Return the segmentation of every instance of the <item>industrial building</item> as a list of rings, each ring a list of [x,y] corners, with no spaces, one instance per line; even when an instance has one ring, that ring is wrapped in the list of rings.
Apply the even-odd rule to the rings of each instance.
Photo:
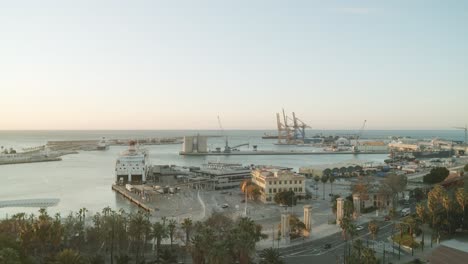
[[[275,195],[280,192],[285,191],[293,191],[297,195],[306,195],[305,182],[305,176],[296,173],[289,168],[285,168],[268,166],[263,167],[259,167],[253,170],[251,174],[253,183],[260,187],[261,193],[261,200],[266,203],[272,203]]]
[[[182,153],[206,153],[208,152],[207,145],[207,136],[202,136],[198,135],[196,136],[186,136],[184,137]]]

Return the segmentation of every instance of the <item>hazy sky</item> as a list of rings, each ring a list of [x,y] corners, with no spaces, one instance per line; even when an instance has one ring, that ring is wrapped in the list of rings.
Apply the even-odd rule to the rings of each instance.
[[[289,112],[293,111],[315,129],[358,129],[364,119],[368,120],[368,129],[447,129],[453,126],[461,126],[468,122],[468,1],[324,1],[262,0],[116,1],[17,0],[0,2],[0,129],[218,129],[217,115],[226,129],[274,129],[276,125],[275,113],[284,108]]]

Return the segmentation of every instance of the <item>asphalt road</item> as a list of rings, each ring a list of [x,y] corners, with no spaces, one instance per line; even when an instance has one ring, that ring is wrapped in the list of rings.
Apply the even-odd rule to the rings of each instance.
[[[343,258],[345,247],[349,242],[344,241],[340,232],[305,244],[285,249],[280,249],[281,254],[286,263],[296,264],[303,263],[343,263]],[[388,242],[387,238],[392,234],[392,222],[382,222],[378,222],[380,229],[375,239],[376,243],[374,243],[371,235],[368,230],[367,224],[361,225],[365,228],[358,232],[357,236],[353,239],[361,238],[366,246],[368,239],[370,247],[374,244],[379,248],[378,244],[380,244],[380,250],[376,250],[379,257],[383,257],[382,241]],[[397,244],[393,250],[387,242],[385,250],[386,252],[385,263],[394,262],[398,259],[398,246]],[[331,248],[325,249],[325,244],[331,244]],[[406,252],[401,251],[402,257]]]

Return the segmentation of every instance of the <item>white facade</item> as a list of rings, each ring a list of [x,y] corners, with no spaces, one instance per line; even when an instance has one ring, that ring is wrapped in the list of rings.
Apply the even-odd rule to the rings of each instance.
[[[207,146],[207,136],[202,136],[198,135],[196,136],[185,136],[184,139],[183,147],[182,152],[187,153],[205,153],[208,151]]]
[[[123,152],[117,159],[115,168],[116,174],[116,182],[120,182],[124,184],[128,182],[132,183],[133,182],[138,183],[145,182],[146,180],[148,164],[147,159],[148,161],[147,155],[145,152],[137,150],[134,145],[131,145],[128,151]]]
[[[296,173],[288,169],[264,168],[260,168],[252,171],[252,182],[261,188],[262,195],[261,197],[263,202],[271,203],[274,201],[273,199],[276,194],[283,191],[293,191],[297,195],[306,195],[305,182],[305,176]]]

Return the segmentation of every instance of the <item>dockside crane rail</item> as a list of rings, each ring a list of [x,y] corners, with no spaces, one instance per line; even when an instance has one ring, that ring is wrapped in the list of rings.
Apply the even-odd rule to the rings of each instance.
[[[464,143],[467,144],[468,132],[468,127],[466,124],[465,127],[452,127],[456,129],[464,130],[465,136]]]

